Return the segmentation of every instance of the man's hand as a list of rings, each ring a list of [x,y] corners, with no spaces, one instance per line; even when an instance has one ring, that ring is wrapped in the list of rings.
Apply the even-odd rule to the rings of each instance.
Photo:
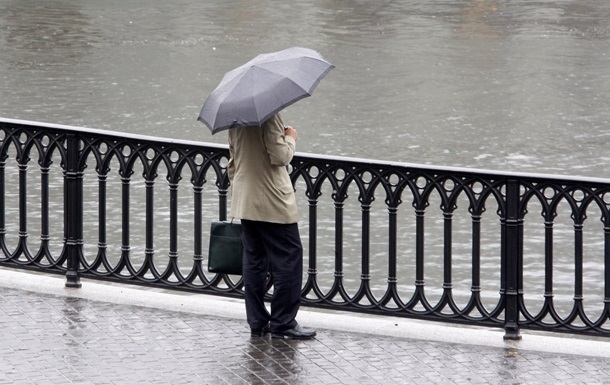
[[[291,126],[285,126],[285,135],[287,135],[293,137],[296,142],[298,135],[298,134],[296,130]]]

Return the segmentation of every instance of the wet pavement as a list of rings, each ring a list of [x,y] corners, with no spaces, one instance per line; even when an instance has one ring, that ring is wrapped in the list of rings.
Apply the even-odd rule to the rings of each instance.
[[[605,340],[574,338],[552,335],[524,334],[522,342],[504,342],[501,331],[447,326],[440,324],[326,312],[302,308],[299,318],[304,327],[316,327],[318,334],[316,340],[302,341],[250,337],[242,312],[243,304],[238,300],[104,284],[85,280],[81,289],[65,289],[62,277],[37,275],[0,268],[0,384],[369,384],[606,384],[610,382],[610,342]]]

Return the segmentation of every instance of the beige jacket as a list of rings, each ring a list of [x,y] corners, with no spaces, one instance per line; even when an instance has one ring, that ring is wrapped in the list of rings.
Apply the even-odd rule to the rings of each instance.
[[[295,194],[286,166],[290,163],[295,151],[295,141],[292,137],[284,135],[284,125],[280,116],[276,113],[260,127],[238,127],[229,129],[229,137],[230,159],[228,163],[228,172],[232,188],[231,201],[231,216],[235,218],[276,223],[290,224],[298,222],[298,215]]]

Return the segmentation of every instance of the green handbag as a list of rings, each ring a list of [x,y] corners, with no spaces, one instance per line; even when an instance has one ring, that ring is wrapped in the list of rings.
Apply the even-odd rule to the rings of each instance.
[[[211,223],[210,239],[208,261],[208,271],[214,273],[222,273],[236,275],[242,275],[242,257],[243,247],[241,237],[242,230],[241,223],[236,223],[225,221],[217,221]]]

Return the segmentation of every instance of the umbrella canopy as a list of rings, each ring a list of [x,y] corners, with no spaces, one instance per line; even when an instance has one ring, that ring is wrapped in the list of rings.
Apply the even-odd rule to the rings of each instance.
[[[272,53],[262,54],[243,65],[226,73],[218,86],[207,98],[200,112],[198,119],[209,127],[212,134],[230,128],[240,126],[260,126],[270,117],[284,108],[311,94],[319,82],[334,66],[323,58],[319,53],[311,49],[299,47],[295,47]]]

